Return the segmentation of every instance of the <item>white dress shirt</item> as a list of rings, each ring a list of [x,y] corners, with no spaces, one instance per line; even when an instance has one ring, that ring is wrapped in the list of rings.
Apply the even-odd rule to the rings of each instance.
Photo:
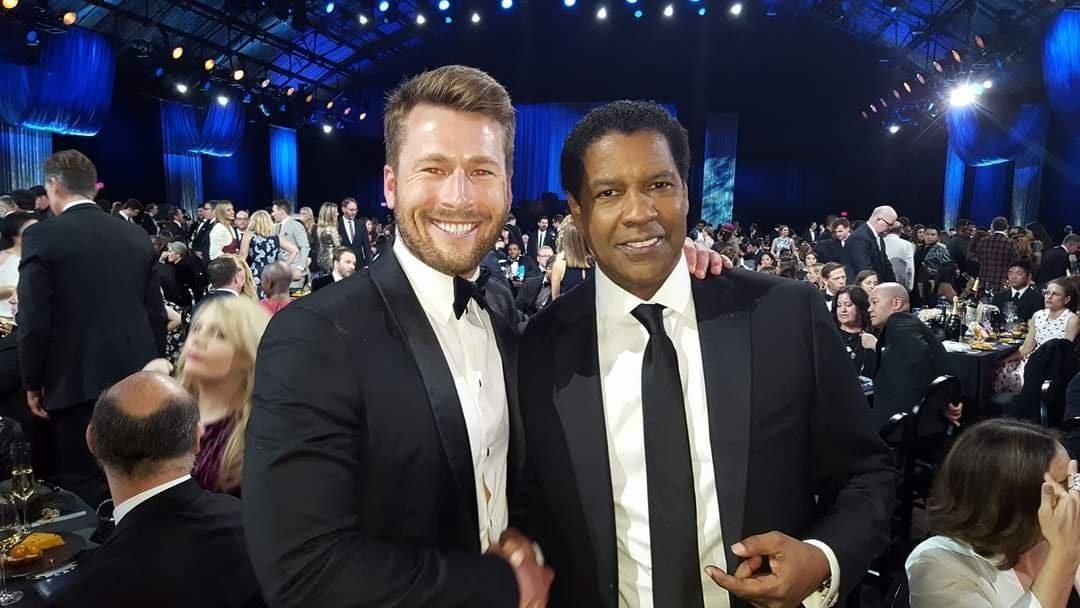
[[[1013,288],[1011,291],[1011,298],[1016,299],[1022,297],[1031,286],[1026,286],[1022,289],[1017,289]]]
[[[914,244],[895,234],[890,233],[884,237],[887,254],[897,282],[905,286],[908,290],[912,290],[914,286],[915,270],[914,256],[915,248]]]
[[[992,560],[977,554],[969,544],[946,536],[934,536],[919,544],[906,560],[905,567],[909,582],[911,608],[945,608],[968,607],[999,608],[1042,608],[1041,602],[1029,589],[1025,589],[1014,569],[999,570]],[[1080,592],[1080,571],[1074,578],[1074,587]]]
[[[343,218],[343,225],[345,226],[347,238],[350,245],[354,244],[355,234],[355,219]]]
[[[614,508],[620,606],[630,608],[653,608],[648,494],[640,382],[645,349],[650,337],[643,325],[630,314],[642,302],[664,305],[664,325],[677,353],[690,446],[695,493],[701,584],[706,608],[726,608],[731,605],[728,593],[704,573],[704,566],[711,565],[727,570],[710,434],[704,369],[690,275],[684,259],[681,255],[678,264],[651,300],[645,302],[621,288],[597,268],[596,285],[597,343]],[[838,593],[839,565],[831,549],[818,541],[809,541],[826,553],[832,574],[832,590],[829,597],[816,593],[803,603],[808,606],[831,605]],[[732,543],[742,539],[728,539]]]
[[[139,505],[153,497],[192,478],[189,474],[164,483],[137,494],[114,506],[113,515],[114,525],[118,525],[123,517]]]
[[[479,520],[480,544],[482,552],[497,541],[508,526],[508,506],[506,497],[509,438],[508,405],[502,363],[489,314],[470,299],[465,312],[460,319],[455,318],[453,307],[454,292],[453,277],[431,268],[415,257],[401,238],[395,238],[393,250],[437,338],[451,373],[466,424],[472,460]]]

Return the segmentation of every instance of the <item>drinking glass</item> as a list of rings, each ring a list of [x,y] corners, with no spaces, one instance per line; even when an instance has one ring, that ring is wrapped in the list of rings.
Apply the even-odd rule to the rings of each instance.
[[[11,494],[20,510],[21,524],[24,534],[30,534],[30,525],[28,507],[30,498],[34,495],[35,482],[31,456],[31,447],[29,443],[23,442],[17,442],[12,444],[10,453],[12,466],[12,489]]]
[[[19,602],[23,597],[23,591],[9,591],[6,586],[6,569],[5,562],[6,554],[23,540],[26,536],[20,523],[19,508],[13,501],[6,498],[0,498],[0,606],[8,606]]]

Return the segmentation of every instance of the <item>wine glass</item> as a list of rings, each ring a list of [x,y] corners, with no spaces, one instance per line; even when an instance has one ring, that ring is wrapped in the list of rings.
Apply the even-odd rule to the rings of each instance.
[[[12,444],[10,452],[12,465],[12,489],[11,494],[16,501],[16,505],[20,508],[21,524],[24,534],[29,534],[30,526],[28,509],[29,501],[34,493],[35,485],[34,475],[31,457],[31,447],[29,443],[23,442],[16,442]]]
[[[19,602],[23,597],[23,591],[9,591],[6,586],[6,554],[27,536],[21,525],[18,506],[4,496],[0,501],[0,606],[8,606]]]

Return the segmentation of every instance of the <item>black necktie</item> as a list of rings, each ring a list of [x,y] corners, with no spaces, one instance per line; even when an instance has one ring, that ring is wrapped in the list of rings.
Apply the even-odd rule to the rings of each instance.
[[[485,293],[486,285],[490,275],[489,270],[485,267],[481,267],[479,276],[475,282],[469,281],[460,277],[455,276],[453,280],[454,290],[454,301],[453,308],[456,318],[460,319],[466,309],[469,299],[474,299],[481,309],[486,309]]]
[[[663,326],[662,317],[664,306],[656,304],[641,304],[631,313],[649,332],[649,340],[644,352],[641,381],[642,408],[648,495],[648,505],[653,581],[653,602],[655,606],[687,608],[703,606],[699,552],[697,541],[697,521],[693,473],[682,386],[675,349]]]
[[[1020,301],[1021,297],[1021,292],[1017,291],[1016,292],[1014,289],[1012,301],[1017,303]]]

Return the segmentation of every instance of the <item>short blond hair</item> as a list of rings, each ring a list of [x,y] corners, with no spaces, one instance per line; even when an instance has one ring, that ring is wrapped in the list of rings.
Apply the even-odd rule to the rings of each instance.
[[[259,210],[251,214],[249,221],[249,230],[261,237],[266,238],[273,236],[275,225],[272,218],[268,212],[264,210]]]
[[[384,113],[384,130],[386,163],[396,169],[404,136],[403,131],[405,122],[410,112],[418,105],[425,104],[446,108],[456,111],[480,114],[497,122],[503,129],[503,144],[507,174],[512,173],[515,131],[516,125],[515,112],[509,95],[504,87],[488,74],[475,68],[458,65],[448,65],[422,73],[405,81],[389,94]]]

